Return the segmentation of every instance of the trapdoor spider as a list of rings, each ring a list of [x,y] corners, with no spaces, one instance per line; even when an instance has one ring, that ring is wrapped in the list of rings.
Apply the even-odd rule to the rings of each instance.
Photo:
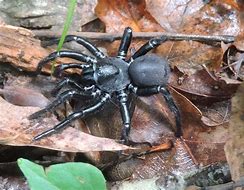
[[[130,112],[128,105],[128,96],[132,93],[139,96],[148,96],[159,93],[162,93],[171,111],[174,113],[176,122],[176,137],[180,137],[182,133],[181,130],[180,113],[169,92],[166,88],[169,79],[170,69],[167,60],[154,54],[145,55],[151,50],[155,48],[165,41],[166,41],[166,38],[153,38],[146,43],[127,60],[126,57],[132,38],[132,29],[128,27],[124,30],[117,56],[115,57],[108,57],[102,52],[88,41],[82,37],[71,35],[66,36],[65,42],[74,41],[88,49],[95,57],[89,56],[78,52],[70,51],[61,51],[52,53],[39,62],[38,66],[35,72],[38,75],[41,71],[43,66],[49,62],[59,57],[67,57],[85,63],[81,64],[79,63],[61,64],[55,67],[55,73],[60,73],[67,69],[72,68],[82,69],[82,73],[80,76],[82,83],[67,77],[57,84],[55,91],[58,91],[65,86],[71,86],[71,89],[62,93],[49,105],[45,108],[33,114],[28,118],[32,119],[36,118],[44,113],[52,111],[59,105],[74,98],[83,98],[99,99],[96,103],[87,107],[74,112],[55,126],[34,137],[34,141],[54,133],[59,130],[68,126],[73,121],[79,118],[83,118],[89,114],[101,109],[111,98],[113,96],[117,97],[123,122],[123,126],[121,134],[121,139],[123,143],[128,144],[128,136],[130,131],[132,114]]]

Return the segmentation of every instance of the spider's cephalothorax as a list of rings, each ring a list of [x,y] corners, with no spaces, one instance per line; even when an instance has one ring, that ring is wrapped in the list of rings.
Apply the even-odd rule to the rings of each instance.
[[[112,96],[116,96],[119,103],[123,124],[121,139],[124,143],[128,143],[128,137],[130,129],[132,115],[128,106],[128,96],[133,93],[139,96],[148,96],[159,93],[162,93],[171,111],[175,114],[176,122],[176,136],[179,137],[183,133],[181,132],[180,113],[169,92],[166,88],[169,79],[170,69],[167,60],[154,54],[146,54],[166,40],[165,38],[153,38],[146,43],[128,59],[125,58],[131,42],[132,34],[132,29],[128,27],[125,30],[122,38],[117,57],[107,57],[102,52],[89,42],[83,38],[76,36],[70,35],[66,37],[65,42],[74,41],[82,45],[90,51],[95,57],[89,56],[78,52],[70,51],[64,51],[54,52],[39,62],[36,72],[36,75],[40,73],[43,66],[58,57],[68,57],[84,63],[59,64],[55,69],[55,74],[58,74],[67,69],[72,68],[77,68],[83,70],[79,80],[73,80],[68,77],[62,80],[57,85],[54,91],[57,92],[65,86],[70,86],[70,89],[58,95],[58,97],[49,105],[45,108],[35,113],[30,116],[31,119],[35,118],[46,112],[54,110],[59,105],[68,100],[75,98],[87,98],[97,99],[96,103],[69,115],[69,116],[52,128],[36,136],[34,139],[37,140],[53,133],[63,128],[76,119],[84,117],[102,108],[104,104],[110,100]]]

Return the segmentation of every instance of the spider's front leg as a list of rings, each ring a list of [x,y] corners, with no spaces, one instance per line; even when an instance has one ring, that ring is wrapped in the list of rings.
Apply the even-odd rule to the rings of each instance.
[[[73,59],[90,64],[91,65],[97,63],[97,59],[93,57],[77,52],[71,51],[61,51],[57,52],[54,52],[50,54],[39,62],[37,68],[35,72],[36,75],[40,73],[43,67],[49,62],[54,60],[59,57],[61,58],[64,57]],[[76,65],[75,63],[76,67],[71,67],[70,65],[70,68],[78,68],[77,63]],[[63,64],[64,66],[67,64]],[[66,67],[65,69],[67,69]]]
[[[34,140],[39,140],[44,137],[48,136],[54,133],[55,133],[60,130],[63,129],[69,125],[67,124],[69,124],[75,120],[79,118],[83,118],[87,116],[89,114],[93,113],[102,108],[103,105],[111,98],[109,94],[105,93],[100,99],[100,101],[93,105],[89,107],[82,110],[80,110],[71,114],[66,118],[59,123],[57,125],[50,129],[45,131],[42,133],[34,137]]]
[[[117,95],[119,102],[120,106],[120,110],[122,118],[123,126],[121,136],[121,140],[123,144],[127,144],[129,143],[129,139],[128,139],[131,126],[131,117],[129,108],[128,103],[128,95],[124,92],[126,91],[122,90],[118,92]]]

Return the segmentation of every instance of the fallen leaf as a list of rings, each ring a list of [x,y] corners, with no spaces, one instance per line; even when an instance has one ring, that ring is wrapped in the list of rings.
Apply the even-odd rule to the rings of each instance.
[[[244,80],[244,68],[243,64],[244,58],[244,47],[241,49],[237,48],[236,44],[238,43],[234,43],[232,44],[228,46],[226,45],[221,47],[226,51],[224,51],[223,60],[224,64],[222,68],[221,67],[219,73],[223,73],[227,71],[227,73],[229,76],[229,78],[238,79]],[[243,40],[240,41],[243,42]],[[228,73],[232,72],[231,73],[231,74]]]
[[[236,181],[240,179],[244,174],[244,121],[244,95],[243,97],[244,91],[244,83],[242,83],[242,84],[239,88],[236,94],[232,99],[232,105],[231,110],[232,108],[232,113],[230,121],[230,126],[228,131],[230,135],[230,137],[227,142],[225,146],[225,150],[228,163],[230,167],[232,179]]]
[[[197,169],[196,165],[187,151],[183,142],[179,139],[174,142],[175,149],[171,150],[148,155],[146,159],[142,161],[142,163],[135,168],[133,173],[132,175],[132,179],[146,179],[154,177],[160,175],[158,174],[163,175],[165,176],[170,174],[171,173],[178,173],[178,174],[192,171]]]
[[[175,32],[180,30],[184,21],[185,17],[186,17],[197,12],[205,5],[203,1],[199,0],[193,0],[195,1],[187,0],[180,1],[164,0],[165,1],[157,0],[147,0],[146,3],[146,8],[147,10],[163,28],[168,32]]]
[[[192,159],[198,164],[205,166],[213,163],[222,161],[226,161],[225,154],[223,149],[224,145],[228,138],[228,123],[224,122],[224,123],[215,127],[209,127],[202,121],[202,117],[205,113],[198,109],[198,107],[185,97],[177,92],[176,90],[172,89],[171,92],[181,112],[182,124],[183,136],[182,138],[185,143],[189,153],[191,153]],[[174,95],[178,93],[179,95]]]
[[[106,32],[123,32],[124,28],[128,26],[130,26],[133,30],[138,32],[141,31],[158,31],[163,29],[160,26],[151,15],[147,12],[146,8],[146,4],[144,0],[137,2],[122,0],[119,3],[115,1],[102,0],[98,0],[98,3],[95,9],[95,12],[98,17],[105,23],[106,27]]]
[[[161,94],[157,95],[144,98],[140,98],[136,100],[135,105],[136,105],[132,120],[132,127],[130,133],[130,137],[133,142],[147,142],[151,144],[159,144],[164,142],[168,138],[174,138],[175,124],[174,118],[175,118],[174,114],[170,110],[162,95]]]
[[[44,119],[40,122],[32,121],[28,121],[27,117],[38,110],[38,108],[32,107],[22,107],[13,105],[0,98],[0,108],[1,106],[0,118],[2,118],[0,122],[0,143],[5,145],[20,146],[33,146],[45,148],[62,151],[69,152],[77,152],[100,151],[112,151],[128,149],[129,147],[117,143],[113,140],[105,138],[96,137],[82,132],[76,129],[70,127],[64,130],[60,134],[56,134],[38,141],[32,142],[34,136],[54,126],[58,121],[53,117]]]
[[[16,105],[23,106],[27,106],[38,107],[43,108],[47,106],[50,102],[47,98],[40,93],[32,89],[25,88],[16,86],[4,86],[4,89],[0,89],[0,94],[3,95],[4,99],[8,101],[10,103]]]
[[[193,74],[189,76],[185,76],[179,84],[179,79],[185,74],[178,70],[180,69],[175,68],[171,76],[170,77],[170,85],[175,89],[186,96],[188,98],[192,101],[195,102],[200,102],[204,104],[209,104],[216,101],[221,101],[229,99],[233,96],[237,89],[240,83],[241,82],[235,81],[230,81],[228,82],[222,79],[217,77],[213,72],[207,71],[207,69],[202,69]]]

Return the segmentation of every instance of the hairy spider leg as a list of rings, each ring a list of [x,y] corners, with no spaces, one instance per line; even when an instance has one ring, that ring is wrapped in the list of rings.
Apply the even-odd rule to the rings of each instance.
[[[90,42],[86,39],[82,37],[74,35],[67,35],[65,38],[64,43],[67,42],[75,41],[77,43],[83,46],[88,50],[95,56],[98,58],[102,59],[106,57],[102,51],[101,51]],[[48,43],[46,43],[46,46],[49,46],[54,44],[58,44],[58,43],[60,39],[56,39],[52,40]]]
[[[121,41],[119,48],[117,57],[123,60],[125,60],[128,50],[129,47],[131,43],[132,35],[132,29],[130,27],[126,27],[128,28],[125,28]]]
[[[175,103],[170,93],[165,87],[159,86],[155,86],[153,87],[139,88],[135,87],[131,87],[132,92],[133,92],[139,96],[149,96],[155,94],[161,93],[164,97],[168,106],[171,111],[172,112],[173,112],[175,116],[176,128],[175,136],[178,137],[182,136],[181,119],[181,117],[179,109]]]
[[[131,115],[130,110],[128,104],[128,95],[124,92],[126,91],[122,90],[118,92],[117,95],[119,102],[120,107],[120,111],[122,118],[123,126],[121,134],[121,140],[123,144],[127,144],[129,143],[129,139],[128,138],[131,126]]]
[[[36,112],[29,116],[29,119],[34,119],[47,112],[51,112],[53,110],[58,106],[68,100],[76,98],[94,98],[100,95],[102,93],[99,90],[94,93],[84,91],[80,91],[76,89],[71,89],[62,93],[51,103],[44,108]]]
[[[96,58],[77,52],[69,51],[61,51],[57,52],[57,51],[50,54],[39,62],[37,68],[35,72],[36,75],[40,74],[41,71],[44,66],[49,62],[54,60],[59,57],[61,58],[63,57],[70,58],[83,62],[90,64],[92,64],[97,63],[97,62]]]
[[[93,105],[89,107],[79,111],[75,112],[71,114],[66,118],[63,120],[58,124],[52,128],[48,130],[47,130],[40,134],[36,136],[35,136],[33,140],[39,140],[42,138],[57,132],[57,131],[65,128],[69,124],[73,121],[79,118],[83,118],[89,114],[93,113],[98,110],[102,108],[105,103],[111,98],[109,94],[105,93],[101,98],[100,101]]]
[[[167,40],[167,38],[166,37],[163,37],[159,38],[154,38],[145,43],[142,47],[135,52],[128,61],[129,63],[133,62],[136,58],[146,54],[147,53],[151,50],[157,47]]]

